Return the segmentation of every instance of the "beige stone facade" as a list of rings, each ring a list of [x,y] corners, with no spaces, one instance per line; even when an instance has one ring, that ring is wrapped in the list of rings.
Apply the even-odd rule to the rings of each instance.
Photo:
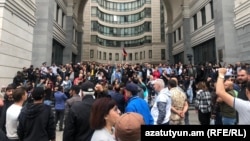
[[[0,7],[0,85],[4,85],[11,83],[17,71],[21,71],[23,67],[28,67],[32,64],[36,67],[40,67],[42,62],[46,61],[49,65],[53,62],[64,63],[86,61],[93,61],[101,63],[124,63],[122,55],[122,47],[110,47],[91,42],[91,37],[94,35],[106,40],[123,41],[137,40],[147,36],[151,36],[151,42],[138,46],[125,47],[127,54],[126,62],[131,63],[141,63],[145,62],[158,63],[174,63],[181,61],[188,64],[187,54],[191,54],[193,57],[192,63],[199,63],[200,60],[205,61],[224,62],[233,64],[237,61],[246,62],[250,62],[250,38],[249,34],[250,28],[250,0],[162,0],[163,10],[161,7],[160,0],[154,0],[141,6],[132,10],[125,10],[121,12],[108,9],[101,7],[95,0],[1,0]],[[137,22],[126,24],[115,24],[104,21],[92,16],[91,9],[92,6],[97,7],[104,13],[115,15],[129,15],[137,13],[146,8],[151,8],[151,17],[146,17]],[[98,21],[99,24],[109,27],[123,28],[136,27],[141,25],[146,22],[151,22],[151,31],[142,33],[137,35],[119,37],[106,35],[91,30],[91,21]],[[106,0],[121,3],[134,2],[135,0],[124,1],[118,0]],[[161,9],[164,13],[164,21],[160,21],[162,20]],[[165,37],[164,41],[162,38],[162,32]]]

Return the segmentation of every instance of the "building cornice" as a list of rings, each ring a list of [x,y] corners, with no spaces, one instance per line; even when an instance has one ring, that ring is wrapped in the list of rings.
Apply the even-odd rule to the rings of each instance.
[[[29,25],[33,26],[34,27],[36,23],[36,17],[34,16],[35,12],[36,11],[31,11],[34,13],[32,13],[27,10],[21,5],[16,1],[12,0],[5,2],[0,2],[0,7],[3,7],[10,11],[10,12],[20,18],[24,21]],[[27,1],[27,3],[32,3],[31,1]],[[34,10],[36,10],[36,7],[33,7]]]
[[[250,1],[247,1],[243,3],[234,10],[235,14],[235,28],[238,29],[250,24]]]

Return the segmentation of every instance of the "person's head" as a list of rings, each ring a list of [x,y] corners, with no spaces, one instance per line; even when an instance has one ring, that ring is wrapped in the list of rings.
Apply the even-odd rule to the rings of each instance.
[[[225,80],[224,85],[226,91],[234,90],[233,89],[233,82],[229,80]]]
[[[13,92],[13,98],[14,102],[19,102],[27,100],[27,92],[25,88],[23,87],[20,87],[16,88]]]
[[[207,91],[208,89],[208,88],[205,82],[204,81],[200,81],[197,85],[197,89],[200,90]]]
[[[177,85],[177,84],[175,80],[171,79],[168,81],[169,90],[170,89],[178,86]]]
[[[127,83],[125,87],[125,93],[127,97],[132,97],[137,95],[139,87],[138,89],[138,85],[135,84],[131,82],[129,83]]]
[[[70,97],[71,96],[79,94],[80,90],[80,87],[77,85],[72,85],[69,92],[70,93]]]
[[[114,89],[116,92],[120,92],[120,85],[118,84],[117,83],[114,87]]]
[[[115,100],[111,99],[113,98],[104,97],[96,100],[93,104],[91,110],[90,120],[90,124],[91,128],[96,130],[97,129],[101,129],[108,125],[112,127],[113,126],[114,126],[117,120],[120,116],[120,111],[117,106]]]
[[[123,114],[121,117],[119,117],[116,123],[115,127],[116,133],[115,131],[116,140],[119,141],[139,141],[141,140],[140,135],[141,137],[141,125],[143,125],[145,124],[143,118],[140,114],[132,112],[131,112]]]
[[[246,69],[240,69],[238,72],[237,76],[237,80],[240,84],[244,84],[247,83],[248,79],[248,73]]]
[[[42,100],[44,98],[45,94],[44,88],[42,87],[35,87],[32,93],[31,94],[31,95],[34,100],[35,101]]]
[[[15,89],[15,87],[14,86],[10,84],[10,86],[9,84],[6,88],[5,97],[9,100],[13,100],[13,92]]]
[[[153,81],[153,85],[154,89],[156,92],[160,92],[161,90],[165,88],[165,84],[163,80],[161,79],[157,79]]]
[[[94,90],[95,86],[93,82],[92,84],[92,82],[87,80],[86,82],[85,80],[85,82],[81,84],[81,87],[83,95],[94,95],[95,91]]]
[[[176,81],[176,85],[178,86],[178,79],[175,77],[173,77],[170,79]]]

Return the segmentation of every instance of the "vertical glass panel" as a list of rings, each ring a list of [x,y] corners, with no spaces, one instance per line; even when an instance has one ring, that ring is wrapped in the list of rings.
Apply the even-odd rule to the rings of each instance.
[[[112,58],[112,53],[109,53],[109,59],[111,62]]]
[[[148,54],[150,59],[152,59],[152,50],[148,50],[150,51],[148,53],[150,54]]]
[[[118,61],[119,61],[119,53],[116,53],[115,56],[115,60]]]

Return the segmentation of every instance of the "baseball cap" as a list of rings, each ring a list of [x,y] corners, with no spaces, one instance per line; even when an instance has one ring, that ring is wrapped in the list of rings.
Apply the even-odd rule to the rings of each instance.
[[[94,92],[94,87],[95,87],[94,83],[91,82],[87,80],[87,81],[84,82],[81,86],[82,91],[85,92]]]
[[[137,94],[139,89],[137,85],[133,83],[128,83],[125,87],[126,90],[131,92],[133,94],[131,95],[136,95]]]
[[[142,116],[140,114],[133,112],[129,112],[124,114],[117,120],[115,127],[116,130],[115,135],[118,140],[125,141],[135,141],[140,140],[141,132],[141,125],[144,125],[145,123]]]

